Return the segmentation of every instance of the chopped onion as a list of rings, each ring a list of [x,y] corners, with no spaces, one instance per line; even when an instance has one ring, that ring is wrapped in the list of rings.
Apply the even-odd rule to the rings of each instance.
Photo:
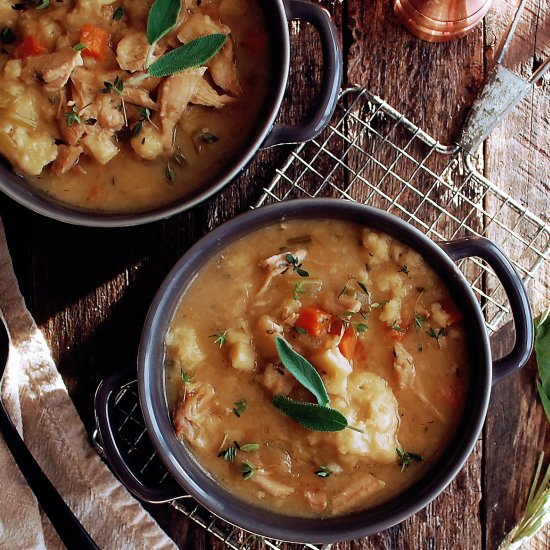
[[[16,99],[13,95],[1,89],[0,90],[0,109],[4,109],[10,106]]]
[[[26,128],[34,130],[38,127],[38,121],[30,118],[16,111],[9,113],[7,118],[12,122],[20,125]]]

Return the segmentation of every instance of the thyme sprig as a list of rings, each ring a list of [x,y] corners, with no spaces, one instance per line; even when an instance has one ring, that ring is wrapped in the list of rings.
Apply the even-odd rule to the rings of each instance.
[[[402,448],[397,448],[396,451],[399,458],[399,464],[401,467],[401,472],[408,466],[415,462],[422,462],[423,460],[422,456],[416,453],[406,451]]]

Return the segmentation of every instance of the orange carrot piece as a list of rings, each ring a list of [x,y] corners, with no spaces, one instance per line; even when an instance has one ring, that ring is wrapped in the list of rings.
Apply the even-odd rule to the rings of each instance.
[[[21,44],[16,48],[15,57],[20,58],[24,58],[37,56],[49,53],[48,49],[34,36],[28,36],[23,39]]]
[[[353,357],[355,350],[357,342],[357,338],[354,329],[351,327],[349,327],[345,330],[338,347],[340,351],[345,358],[349,360]]]
[[[82,50],[82,56],[91,57],[95,59],[102,59],[105,55],[109,46],[110,35],[104,30],[94,25],[89,24],[85,24],[82,28],[80,36],[80,43],[86,46],[86,48]]]
[[[329,327],[327,322],[330,318],[330,314],[329,314],[315,305],[311,305],[303,308],[294,326],[305,330],[309,334],[315,336],[319,336],[322,331],[326,331]]]

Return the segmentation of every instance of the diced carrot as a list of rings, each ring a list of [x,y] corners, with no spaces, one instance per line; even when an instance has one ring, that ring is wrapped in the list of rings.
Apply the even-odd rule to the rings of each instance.
[[[337,318],[333,318],[330,322],[329,324],[328,331],[329,334],[334,334],[338,335],[342,332],[343,324],[341,320]]]
[[[15,57],[20,58],[25,58],[30,57],[37,56],[49,53],[48,49],[34,36],[28,36],[23,39],[21,44],[17,47],[15,53]]]
[[[303,308],[294,326],[305,330],[309,334],[315,336],[319,336],[322,331],[328,330],[328,322],[331,316],[325,311],[314,305],[310,305]]]
[[[451,326],[460,322],[463,318],[462,313],[451,299],[441,301],[441,307],[449,317],[448,326]]]
[[[348,327],[344,332],[338,347],[340,351],[345,358],[349,360],[353,357],[355,349],[357,342],[357,338],[354,330],[352,327]]]
[[[80,43],[86,46],[86,48],[82,50],[82,56],[91,57],[97,59],[102,59],[105,55],[109,46],[109,41],[110,35],[104,30],[94,25],[89,24],[85,24],[82,28],[80,36]]]

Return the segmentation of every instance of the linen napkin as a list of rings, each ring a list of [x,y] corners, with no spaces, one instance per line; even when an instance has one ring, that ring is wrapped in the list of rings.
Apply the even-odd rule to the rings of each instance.
[[[168,550],[177,548],[152,518],[118,481],[90,446],[86,432],[51,356],[46,341],[26,307],[18,286],[7,246],[3,224],[0,219],[0,315],[6,323],[11,340],[10,353],[1,388],[3,400],[12,420],[33,455],[58,491],[100,548],[129,550],[138,549]],[[19,470],[4,440],[0,437],[0,548],[13,549],[55,549],[64,547]]]

